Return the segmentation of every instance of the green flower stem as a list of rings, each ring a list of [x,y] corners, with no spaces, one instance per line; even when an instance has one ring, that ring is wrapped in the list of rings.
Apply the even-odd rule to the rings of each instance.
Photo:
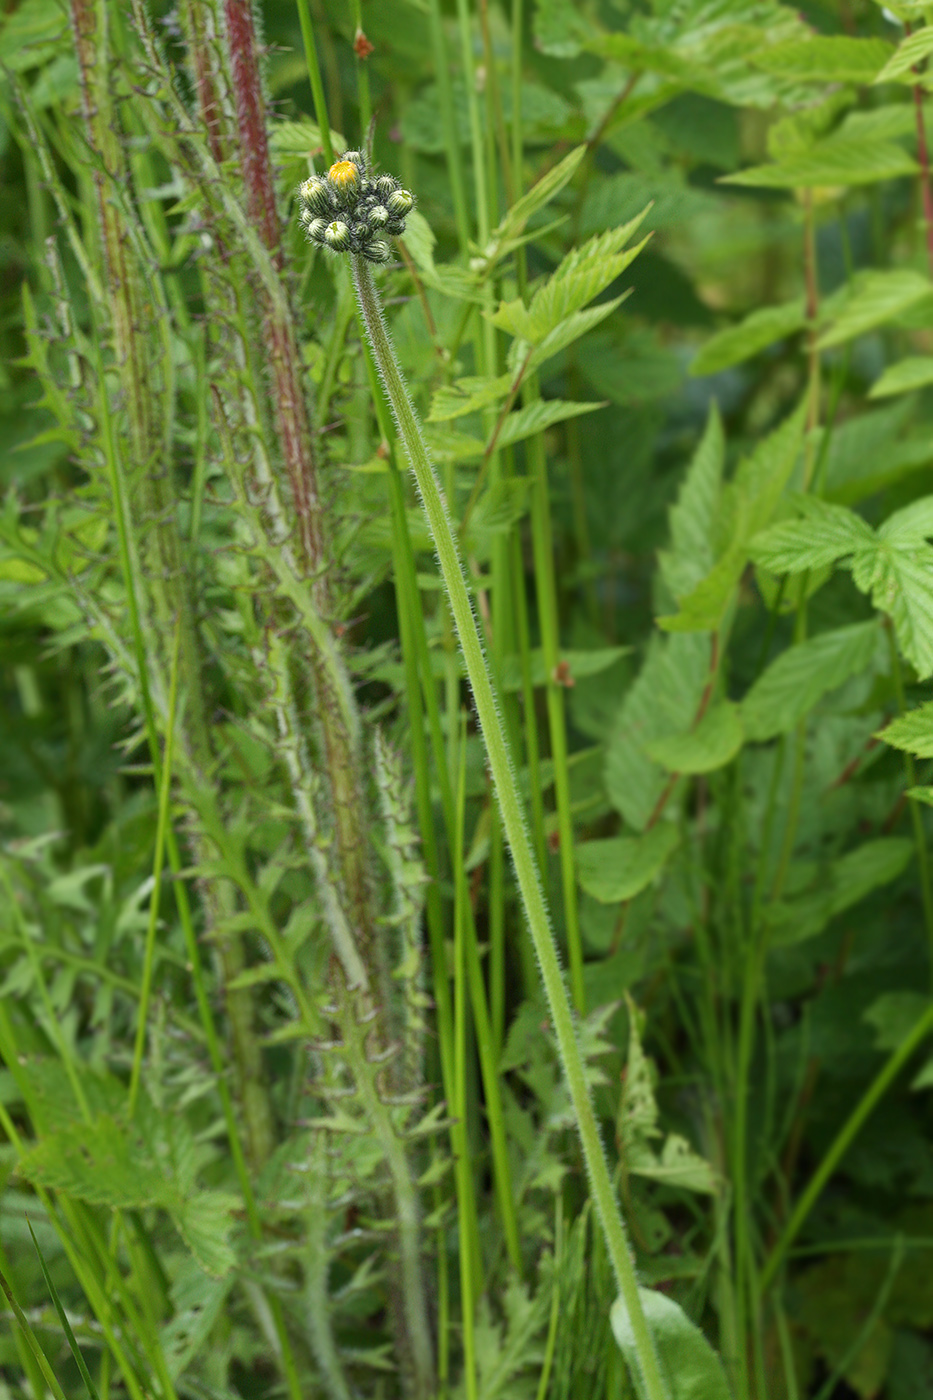
[[[585,1078],[584,1065],[538,873],[524,821],[512,763],[452,528],[416,415],[387,332],[370,269],[361,257],[351,258],[357,297],[373,353],[415,477],[439,560],[451,610],[454,617],[527,918],[540,967],[555,1034],[574,1109],[595,1202],[604,1229],[608,1250],[635,1336],[647,1400],[668,1400],[639,1296],[635,1271]]]

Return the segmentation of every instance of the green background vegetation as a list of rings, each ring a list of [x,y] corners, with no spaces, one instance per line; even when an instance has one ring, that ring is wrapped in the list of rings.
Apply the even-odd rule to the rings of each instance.
[[[557,940],[589,1082],[668,1400],[926,1400],[933,1395],[933,896],[928,856],[933,748],[933,204],[928,157],[933,6],[834,0],[791,8],[768,0],[422,0],[117,3],[113,0],[6,0],[0,20],[0,1183],[0,1270],[10,1290],[0,1332],[0,1397],[376,1397],[380,1400],[656,1400],[598,1218],[554,1033],[432,541],[361,332],[348,265],[304,242],[295,187],[373,129],[373,160],[418,196],[396,263],[374,276],[458,536]]]

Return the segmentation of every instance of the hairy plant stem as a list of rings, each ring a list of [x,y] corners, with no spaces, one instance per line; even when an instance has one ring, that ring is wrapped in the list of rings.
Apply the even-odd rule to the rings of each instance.
[[[298,524],[299,553],[310,577],[312,598],[318,615],[325,621],[330,617],[329,559],[325,548],[321,505],[306,402],[299,374],[300,356],[287,298],[272,296],[260,278],[257,290],[263,337],[271,372],[275,421]],[[331,673],[315,650],[311,662],[317,694],[317,708],[329,778],[339,864],[341,897],[351,929],[365,963],[378,956],[375,937],[372,883],[368,860],[369,845],[359,736],[354,713],[349,716],[333,686]],[[266,116],[251,0],[224,0],[224,12],[236,99],[241,162],[249,217],[271,259],[273,273],[282,274],[281,234],[266,132]]]
[[[206,784],[212,764],[198,642],[194,627],[190,588],[178,529],[170,467],[172,350],[169,338],[169,311],[153,278],[143,290],[144,263],[134,244],[140,236],[115,194],[125,177],[123,154],[108,97],[106,7],[89,0],[72,0],[72,19],[81,76],[83,106],[88,139],[102,160],[94,175],[106,279],[105,289],[127,422],[128,452],[120,451],[118,432],[113,432],[112,490],[123,493],[131,477],[142,498],[144,560],[137,556],[132,529],[126,528],[127,589],[151,602],[152,617],[140,610],[145,624],[145,667],[156,675],[162,693],[165,643],[179,630],[179,673],[185,695],[184,736],[189,758]],[[272,1150],[272,1119],[262,1075],[261,1051],[254,1032],[252,994],[244,989],[227,993],[233,1047],[250,1156],[258,1167]],[[241,935],[226,932],[216,940],[226,988],[246,965]],[[165,401],[160,414],[145,310],[146,301],[156,308],[155,321],[162,345],[160,361]],[[218,889],[206,903],[211,922],[218,927],[225,912],[217,902],[230,897]],[[208,853],[195,835],[196,858],[202,863]]]
[[[585,1078],[585,1070],[546,905],[525,824],[511,758],[451,524],[418,421],[385,325],[371,271],[366,261],[354,254],[351,258],[356,293],[374,357],[416,480],[454,617],[529,927],[536,951],[559,1050],[574,1110],[595,1202],[602,1223],[612,1264],[634,1333],[647,1400],[668,1400],[640,1299],[634,1266]]]

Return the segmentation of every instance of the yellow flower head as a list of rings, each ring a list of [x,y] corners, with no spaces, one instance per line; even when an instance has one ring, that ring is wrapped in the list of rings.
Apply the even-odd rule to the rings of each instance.
[[[359,193],[360,185],[360,169],[353,161],[343,159],[333,163],[328,172],[328,179],[337,192],[338,196],[348,203],[355,200]]]

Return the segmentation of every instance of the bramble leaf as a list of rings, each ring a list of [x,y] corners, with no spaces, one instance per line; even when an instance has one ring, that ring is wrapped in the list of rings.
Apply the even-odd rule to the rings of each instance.
[[[879,630],[876,621],[847,626],[818,635],[796,644],[777,657],[753,685],[741,703],[741,712],[746,736],[749,740],[762,742],[783,733],[789,733],[826,693],[842,685],[852,676],[861,673],[870,665],[878,644]]]

